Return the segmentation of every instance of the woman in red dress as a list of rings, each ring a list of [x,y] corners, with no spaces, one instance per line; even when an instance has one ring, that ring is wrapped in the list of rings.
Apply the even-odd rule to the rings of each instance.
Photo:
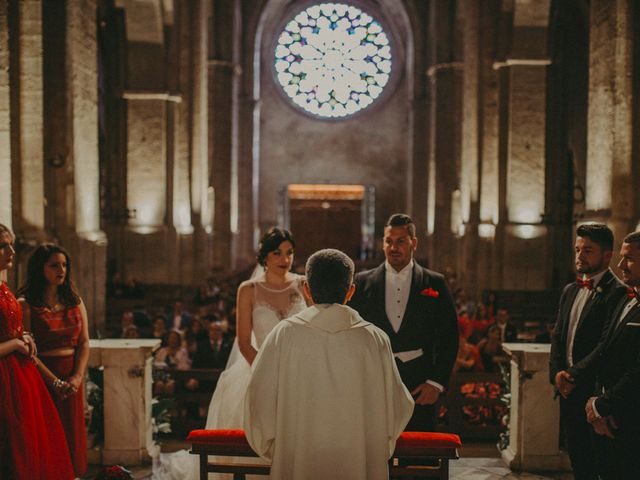
[[[35,337],[38,341],[39,351],[37,360],[38,368],[50,390],[64,429],[76,476],[80,477],[87,471],[87,448],[84,415],[84,398],[83,383],[89,356],[89,343],[87,313],[84,305],[71,279],[71,262],[68,254],[62,247],[51,244],[44,244],[35,249],[28,263],[26,283],[18,291],[22,303],[25,326],[33,331]]]
[[[21,310],[16,299],[5,283],[0,281],[0,480],[72,480],[74,475],[67,446],[64,440],[64,432],[54,405],[33,360],[36,353],[35,344],[30,334],[24,331],[22,321]],[[7,227],[0,223],[0,274],[4,274],[7,269],[12,267],[15,254],[13,247],[13,235]]]

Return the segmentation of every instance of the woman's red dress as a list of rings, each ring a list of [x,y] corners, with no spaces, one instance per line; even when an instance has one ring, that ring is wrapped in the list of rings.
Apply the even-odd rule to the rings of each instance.
[[[31,328],[37,340],[40,361],[55,375],[59,378],[66,379],[74,373],[75,355],[61,356],[47,356],[45,352],[58,348],[77,347],[79,336],[82,330],[82,314],[79,307],[75,306],[54,312],[46,308],[31,307]],[[84,389],[82,384],[77,393],[63,399],[52,391],[52,398],[57,409],[66,437],[76,477],[81,477],[86,473],[88,461],[87,454],[87,439],[85,426],[84,405]]]
[[[0,480],[69,480],[75,477],[71,463],[63,429],[55,407],[34,362],[24,355],[13,353],[0,358]],[[23,329],[21,309],[12,293],[4,283],[0,283],[0,343],[22,336]]]

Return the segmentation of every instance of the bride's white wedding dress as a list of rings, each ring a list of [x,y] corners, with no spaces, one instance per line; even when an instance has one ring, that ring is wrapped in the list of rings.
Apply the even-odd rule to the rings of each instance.
[[[251,373],[251,366],[239,352],[236,341],[226,368],[220,376],[209,407],[205,429],[243,429],[244,399]],[[302,282],[304,277],[296,275],[291,283],[285,288],[278,290],[266,286],[263,276],[250,281],[254,288],[254,305],[252,313],[253,330],[252,335],[256,349],[259,349],[267,335],[279,321],[303,310],[306,306],[302,292]],[[159,455],[154,461],[152,478],[156,480],[195,480],[199,479],[198,466],[198,457],[183,451]],[[233,479],[231,474],[210,474],[209,479]],[[243,458],[239,462],[247,463],[260,460]]]

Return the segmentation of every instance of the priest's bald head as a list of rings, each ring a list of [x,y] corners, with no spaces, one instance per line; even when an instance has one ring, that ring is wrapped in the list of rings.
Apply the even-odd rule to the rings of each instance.
[[[306,264],[306,281],[304,287],[306,297],[315,304],[343,304],[349,301],[355,290],[353,283],[354,269],[354,262],[344,253],[335,249],[322,249],[310,256]]]

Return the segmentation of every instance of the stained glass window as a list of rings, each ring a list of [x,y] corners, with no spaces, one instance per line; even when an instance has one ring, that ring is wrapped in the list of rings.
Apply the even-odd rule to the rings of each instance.
[[[279,84],[294,103],[311,114],[327,118],[345,117],[365,108],[380,96],[390,77],[392,65],[392,54],[389,40],[380,23],[371,16],[355,6],[339,3],[321,3],[304,9],[288,22],[279,37],[275,51],[275,69]]]

